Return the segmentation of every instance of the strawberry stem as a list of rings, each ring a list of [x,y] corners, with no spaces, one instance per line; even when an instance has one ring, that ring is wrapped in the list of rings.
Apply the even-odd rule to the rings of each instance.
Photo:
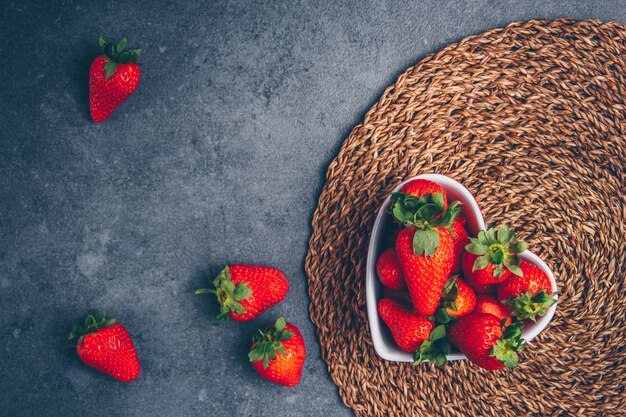
[[[472,271],[482,270],[490,264],[496,265],[494,272],[494,277],[497,278],[501,277],[505,267],[512,273],[521,277],[524,274],[519,266],[522,259],[517,255],[523,252],[529,247],[527,243],[516,239],[515,231],[506,225],[502,225],[498,229],[492,228],[485,231],[479,231],[477,238],[470,238],[470,243],[464,247],[468,252],[478,256],[472,268]]]
[[[286,351],[282,342],[291,339],[295,333],[285,329],[287,324],[284,318],[280,316],[277,320],[274,325],[263,330],[259,329],[258,334],[253,337],[253,344],[248,355],[250,362],[263,361],[263,368],[267,369],[271,360],[277,359],[277,352],[286,357]]]
[[[220,305],[220,314],[216,317],[220,320],[224,320],[228,319],[228,313],[232,312],[236,314],[244,314],[248,312],[240,302],[251,296],[253,291],[249,288],[247,282],[236,284],[232,281],[230,271],[227,265],[213,281],[215,289],[207,288],[197,289],[194,294],[203,294],[210,293],[215,295]]]
[[[506,326],[507,319],[506,318],[502,320],[502,326],[503,334],[492,347],[489,354],[495,357],[508,368],[512,369],[516,367],[518,362],[518,356],[517,352],[521,350],[525,347],[525,340],[521,338],[521,325],[512,325]]]
[[[99,44],[106,59],[105,70],[105,78],[108,79],[116,73],[118,64],[125,64],[134,63],[139,64],[137,60],[143,50],[136,48],[138,49],[124,50],[128,42],[127,38],[122,38],[117,44],[107,43],[101,35],[99,39]]]
[[[434,254],[439,244],[439,234],[436,229],[441,226],[451,231],[453,222],[461,212],[461,203],[457,201],[453,202],[446,210],[444,207],[443,193],[428,194],[418,197],[413,195],[400,192],[396,192],[391,195],[393,203],[391,210],[394,219],[405,227],[417,226],[413,242],[414,255],[419,256],[423,255],[429,257]]]
[[[92,310],[85,318],[83,325],[74,325],[69,335],[68,339],[71,340],[78,337],[78,343],[80,344],[84,338],[85,335],[96,332],[100,329],[109,327],[116,323],[116,319],[108,319],[106,311]]]

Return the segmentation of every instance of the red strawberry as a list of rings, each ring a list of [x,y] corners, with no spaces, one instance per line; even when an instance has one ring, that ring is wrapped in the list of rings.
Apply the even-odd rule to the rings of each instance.
[[[453,320],[471,313],[474,310],[476,302],[476,296],[472,288],[456,275],[452,275],[445,284],[439,306],[435,314],[436,323],[447,324]]]
[[[129,382],[137,378],[140,373],[140,366],[133,343],[126,329],[113,319],[107,319],[106,313],[96,311],[85,317],[84,326],[75,325],[69,337],[71,339],[78,337],[77,352],[79,357],[85,364],[113,377],[117,380],[123,382]]]
[[[406,289],[400,290],[392,289],[387,287],[383,287],[383,297],[394,300],[412,307],[412,301],[410,295]]]
[[[522,320],[529,319],[535,321],[537,317],[546,315],[548,308],[556,303],[556,299],[552,292],[551,282],[546,274],[538,267],[526,261],[521,261],[520,266],[523,276],[513,275],[497,287],[498,299],[504,303],[512,309],[511,315]]]
[[[396,251],[394,248],[389,248],[382,253],[378,259],[376,266],[377,275],[384,286],[394,289],[402,289],[406,287],[406,283],[397,258]]]
[[[466,217],[464,213],[460,213],[457,218],[457,222],[458,220],[464,228],[467,224],[467,220]]]
[[[99,56],[93,61],[90,71],[90,108],[92,119],[96,122],[101,122],[108,118],[135,90],[140,80],[140,70],[136,60],[141,53],[141,49],[124,50],[128,40],[124,38],[116,45],[108,43],[101,37],[99,42],[104,54]]]
[[[512,318],[510,317],[511,309],[507,306],[503,304],[493,297],[486,295],[478,295],[477,298],[475,311],[477,312],[489,314],[493,315],[501,321],[506,318],[505,326],[509,326],[512,322]]]
[[[424,234],[425,231],[413,226],[402,230],[399,234],[396,246],[396,251],[414,307],[419,315],[426,316],[434,314],[441,298],[443,289],[452,268],[453,260],[453,242],[449,231],[442,227],[427,231],[434,233],[438,242],[435,250],[429,249],[426,253],[422,247],[420,255],[415,255],[414,239],[425,241],[432,240],[432,237],[415,237],[416,233]]]
[[[452,268],[451,274],[458,274],[461,270],[461,257],[463,252],[466,245],[470,243],[470,240],[467,232],[460,221],[458,219],[453,222],[451,230],[453,238],[453,256],[455,261]]]
[[[476,305],[476,296],[472,288],[461,279],[457,279],[457,294],[455,299],[451,306],[446,308],[447,313],[451,316],[458,318],[471,313],[474,309]]]
[[[228,317],[238,321],[247,321],[255,318],[268,309],[282,301],[285,297],[289,288],[289,282],[284,273],[277,269],[269,267],[236,264],[224,268],[213,282],[215,289],[202,289],[196,290],[196,294],[212,293],[216,295],[221,308],[218,318],[222,320]]]
[[[392,193],[393,205],[391,211],[396,221],[405,227],[399,234],[396,243],[396,253],[417,313],[423,316],[433,315],[439,303],[444,285],[449,276],[453,266],[453,241],[450,230],[455,219],[461,211],[460,202],[454,202],[446,209],[447,203],[444,193],[440,186],[429,181],[417,180],[406,185],[404,189],[422,195],[418,196],[404,193]],[[435,194],[425,194],[428,192],[435,191]]]
[[[266,380],[288,387],[294,387],[299,383],[306,356],[306,347],[300,331],[293,325],[287,323],[281,316],[274,325],[259,332],[253,339],[249,354],[249,360],[257,372]]]
[[[416,197],[421,197],[425,195],[433,195],[441,192],[443,199],[443,208],[444,210],[448,208],[447,196],[445,192],[442,187],[438,184],[434,182],[427,180],[421,179],[417,179],[407,183],[402,187],[401,192],[407,194],[412,195]]]
[[[524,347],[525,342],[521,337],[521,329],[517,326],[512,325],[503,329],[501,322],[498,318],[490,314],[476,312],[461,318],[450,326],[447,333],[448,340],[465,354],[471,361],[479,366],[489,370],[496,370],[506,367],[513,368],[517,365],[518,359],[517,352]]]
[[[501,283],[513,273],[521,276],[521,271],[519,267],[520,259],[518,254],[524,251],[528,246],[525,242],[517,241],[514,231],[503,225],[496,232],[494,228],[479,232],[477,238],[471,238],[471,243],[465,246],[466,251],[462,257],[462,268],[464,277],[470,282],[483,285]]]
[[[432,322],[412,311],[408,306],[392,300],[383,298],[379,301],[377,306],[379,314],[382,319],[388,326],[397,345],[403,350],[409,352],[414,352],[419,348],[423,341],[428,340],[430,333],[434,326]]]

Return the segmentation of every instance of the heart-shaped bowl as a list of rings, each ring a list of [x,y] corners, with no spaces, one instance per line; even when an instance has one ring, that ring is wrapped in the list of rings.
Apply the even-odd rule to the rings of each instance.
[[[377,303],[382,297],[382,285],[376,275],[376,262],[379,256],[386,248],[385,233],[389,231],[393,221],[389,213],[391,204],[390,196],[388,196],[382,205],[375,221],[370,239],[366,269],[366,289],[367,311],[370,328],[375,349],[378,355],[385,360],[399,362],[413,362],[412,355],[400,349],[393,339],[390,332],[378,314],[377,309]],[[442,186],[446,193],[449,201],[460,201],[463,205],[463,211],[467,220],[467,226],[470,236],[476,236],[480,230],[485,230],[485,223],[477,203],[468,190],[458,182],[446,176],[438,174],[422,174],[407,179],[398,185],[393,192],[398,191],[408,182],[417,179],[423,179],[432,181]],[[528,343],[545,328],[551,320],[555,312],[557,304],[555,303],[545,316],[541,317],[534,323],[526,324],[522,331],[522,336]],[[550,268],[537,256],[528,250],[520,254],[521,258],[535,265],[545,272],[550,280],[553,294],[557,292],[556,280]],[[461,352],[453,352],[446,357],[449,361],[467,359]]]

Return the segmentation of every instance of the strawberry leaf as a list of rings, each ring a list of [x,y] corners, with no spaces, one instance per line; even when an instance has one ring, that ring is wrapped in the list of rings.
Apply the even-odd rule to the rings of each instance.
[[[497,234],[497,238],[498,242],[503,243],[503,244],[508,242],[509,236],[509,229],[507,225],[503,225],[498,229]]]
[[[481,256],[476,259],[473,265],[472,272],[486,268],[489,265],[490,261],[489,257],[486,255],[482,256]]]
[[[286,357],[287,353],[283,342],[290,339],[295,333],[285,330],[287,324],[284,318],[280,317],[274,324],[274,325],[263,330],[259,329],[258,333],[253,339],[253,343],[250,351],[248,355],[250,362],[262,361],[263,368],[267,369],[273,360],[277,359],[277,352]]]
[[[112,60],[108,60],[105,65],[105,77],[107,80],[112,76],[114,75],[117,70],[117,63]]]
[[[521,241],[516,241],[516,242],[509,246],[509,251],[512,253],[521,253],[525,251],[528,247],[528,243]]]
[[[116,319],[107,319],[107,313],[103,311],[93,310],[85,317],[83,325],[74,325],[69,335],[68,339],[78,338],[78,343],[81,343],[85,335],[92,333],[96,333],[99,329],[110,327],[116,323]]]
[[[249,286],[248,282],[243,282],[236,284],[232,281],[229,268],[226,266],[213,281],[214,289],[205,288],[196,290],[194,294],[204,294],[208,293],[215,294],[220,305],[220,313],[217,319],[224,320],[228,318],[228,313],[231,312],[238,315],[247,313],[247,310],[241,302],[247,299],[253,294],[253,290]]]
[[[512,309],[511,316],[521,321],[528,319],[536,321],[537,317],[544,316],[547,314],[549,308],[556,303],[556,295],[559,293],[547,294],[547,289],[542,289],[534,297],[530,291],[523,292],[520,296],[507,298],[503,303]]]
[[[415,256],[419,256],[423,255],[426,257],[431,257],[435,253],[440,241],[438,230],[428,229],[423,230],[417,229],[415,232],[413,239],[413,251]]]
[[[471,243],[466,245],[465,248],[469,253],[477,255],[484,255],[487,253],[488,249],[486,246],[477,241]]]

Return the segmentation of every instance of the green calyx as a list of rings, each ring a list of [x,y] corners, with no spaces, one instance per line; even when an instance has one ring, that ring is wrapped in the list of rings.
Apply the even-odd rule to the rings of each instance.
[[[102,50],[104,56],[108,59],[105,65],[105,76],[108,80],[117,70],[117,64],[125,64],[134,63],[139,64],[137,61],[143,50],[139,49],[124,50],[128,42],[127,38],[122,38],[117,44],[107,43],[101,35],[99,39],[99,44]]]
[[[457,201],[453,202],[446,210],[444,207],[443,193],[428,194],[420,197],[399,192],[395,192],[391,196],[393,203],[391,210],[394,219],[405,227],[416,226],[417,228],[413,240],[413,251],[415,256],[423,255],[429,257],[434,254],[439,244],[439,234],[436,228],[441,227],[451,230],[453,222],[461,212],[461,203]]]
[[[451,345],[445,337],[446,335],[446,327],[442,324],[435,327],[431,332],[428,340],[424,341],[416,351],[413,356],[414,361],[412,365],[418,365],[424,361],[427,360],[438,366],[443,366],[447,361],[446,355],[450,354],[451,350]]]
[[[448,324],[457,319],[450,315],[447,310],[449,308],[457,312],[456,300],[458,296],[459,287],[458,286],[458,281],[459,275],[453,275],[447,281],[444,286],[440,303],[434,315],[426,318],[439,324]]]
[[[523,252],[529,247],[527,243],[516,239],[515,231],[506,225],[502,225],[497,231],[493,228],[479,232],[477,238],[470,238],[470,243],[464,247],[468,252],[479,256],[476,260],[471,271],[481,270],[485,268],[490,264],[496,265],[494,272],[494,277],[497,278],[501,277],[505,268],[519,276],[523,276],[523,272],[519,266],[521,260],[518,254]]]
[[[549,308],[556,303],[556,297],[557,293],[547,294],[547,290],[543,289],[533,296],[531,292],[527,291],[516,297],[511,297],[503,301],[503,303],[512,309],[511,314],[513,317],[520,321],[528,319],[536,321],[537,317],[544,316],[547,314]]]
[[[220,305],[220,314],[216,317],[220,320],[224,320],[228,319],[228,313],[231,312],[240,315],[248,312],[240,302],[251,296],[253,292],[248,286],[247,282],[236,284],[232,281],[230,271],[227,265],[213,281],[214,289],[206,288],[196,290],[194,294],[203,294],[208,293],[215,294]]]
[[[83,341],[85,335],[96,332],[100,329],[109,327],[116,323],[116,319],[107,319],[107,313],[103,311],[95,310],[87,314],[83,325],[74,325],[69,335],[69,340],[71,340],[78,337],[78,345]]]
[[[492,347],[489,354],[497,359],[505,365],[506,367],[511,369],[516,367],[518,362],[518,356],[517,352],[521,350],[525,347],[525,340],[521,338],[521,326],[517,325],[505,325],[507,319],[505,318],[502,322],[502,326],[503,334]]]
[[[268,368],[270,361],[275,360],[277,356],[277,352],[286,357],[285,347],[282,342],[286,341],[292,338],[294,333],[285,329],[287,324],[284,317],[278,318],[273,327],[269,327],[263,330],[259,329],[257,334],[253,337],[253,343],[250,351],[248,355],[250,362],[262,361],[264,370]]]

